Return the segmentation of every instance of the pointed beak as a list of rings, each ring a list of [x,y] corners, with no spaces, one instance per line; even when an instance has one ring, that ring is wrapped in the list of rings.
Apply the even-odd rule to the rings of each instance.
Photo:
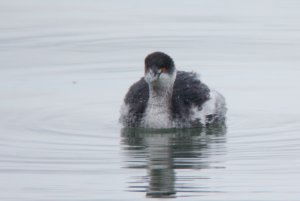
[[[159,78],[162,72],[160,70],[153,72],[155,78],[156,76],[156,79],[160,79]]]
[[[158,81],[159,78],[161,74],[161,71],[158,69],[153,69],[148,72],[150,76],[150,80],[152,84],[153,83],[157,81]]]

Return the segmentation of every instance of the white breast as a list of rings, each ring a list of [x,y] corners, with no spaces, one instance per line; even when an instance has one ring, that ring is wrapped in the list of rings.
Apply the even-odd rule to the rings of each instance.
[[[153,104],[149,102],[143,119],[142,121],[143,127],[150,128],[170,128],[172,123],[171,122],[171,117],[169,109],[169,107],[165,105],[161,105]]]

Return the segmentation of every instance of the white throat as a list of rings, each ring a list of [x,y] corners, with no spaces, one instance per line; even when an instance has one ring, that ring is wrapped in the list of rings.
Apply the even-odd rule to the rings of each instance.
[[[149,84],[149,98],[147,106],[143,120],[143,126],[147,128],[168,128],[172,127],[171,106],[173,87],[176,76],[176,70],[171,76],[167,75],[166,74],[164,78],[162,75],[160,79],[160,83],[156,85]]]

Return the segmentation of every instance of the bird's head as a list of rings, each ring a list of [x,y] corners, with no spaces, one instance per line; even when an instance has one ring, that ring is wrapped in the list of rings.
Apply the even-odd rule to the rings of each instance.
[[[168,88],[174,84],[176,74],[176,70],[173,59],[168,55],[162,52],[155,52],[150,54],[145,58],[145,81],[149,84],[150,88],[159,90],[160,89],[164,89]]]

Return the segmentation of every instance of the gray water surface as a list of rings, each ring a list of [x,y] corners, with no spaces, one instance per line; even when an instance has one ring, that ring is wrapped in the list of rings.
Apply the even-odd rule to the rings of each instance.
[[[291,0],[248,0],[242,1],[234,0],[146,1],[130,0],[126,1],[104,0],[44,0],[8,1],[0,0],[0,201],[32,201],[143,200],[149,198],[166,197],[171,199],[186,200],[299,200],[300,196],[300,35],[300,2]],[[143,75],[143,59],[149,53],[157,50],[164,51],[173,57],[178,69],[198,72],[204,82],[224,95],[227,101],[228,111],[226,124],[203,129],[154,130],[123,129],[118,122],[120,106],[129,86]]]

